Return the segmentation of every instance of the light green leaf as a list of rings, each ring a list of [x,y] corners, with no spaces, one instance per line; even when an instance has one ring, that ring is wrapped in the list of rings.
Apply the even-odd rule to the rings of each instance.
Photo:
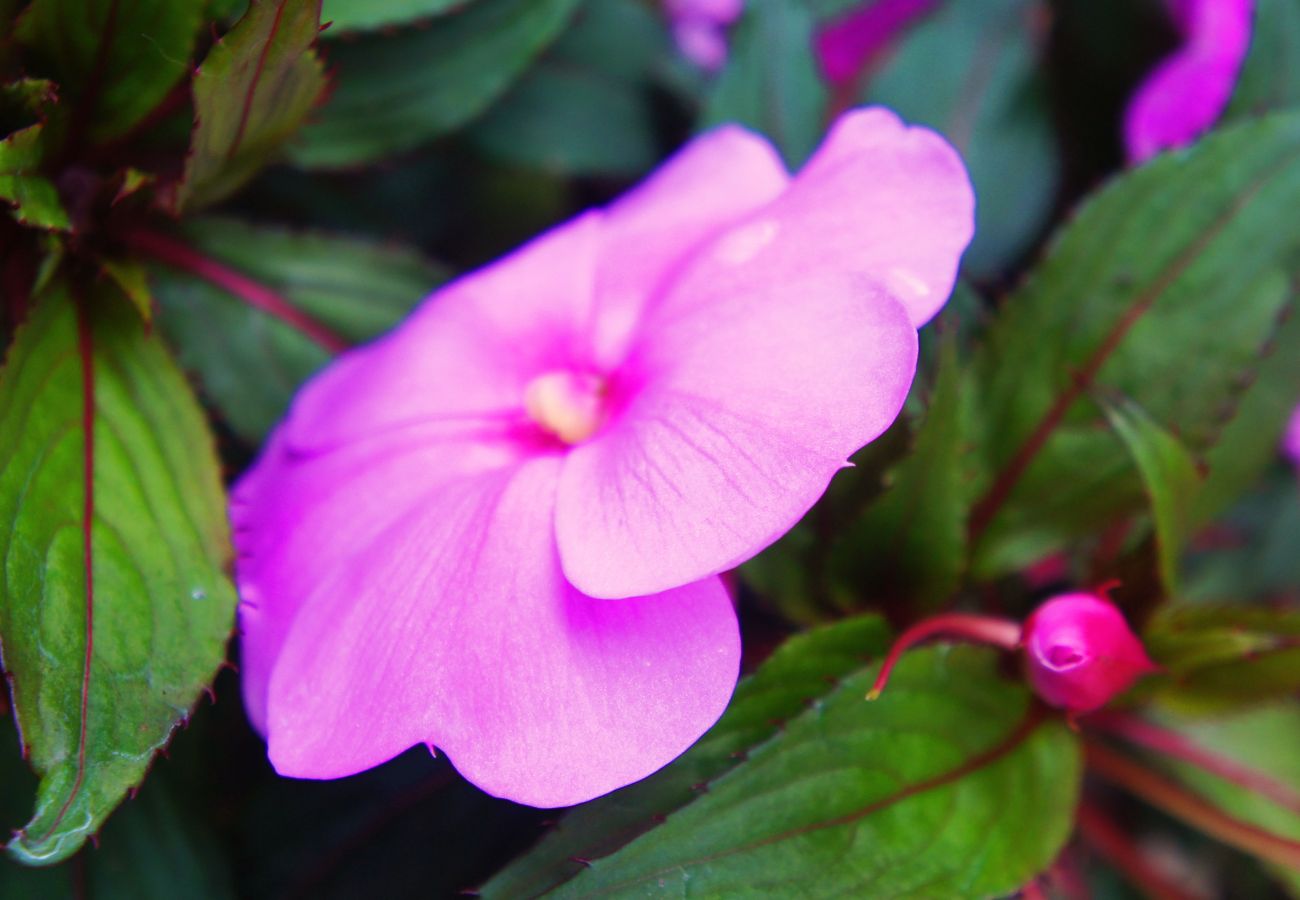
[[[71,224],[53,183],[38,173],[45,155],[46,127],[46,110],[57,101],[54,86],[50,81],[39,79],[21,79],[0,87],[0,112],[25,124],[0,139],[0,199],[11,205],[14,219],[34,227],[55,230],[69,230]]]
[[[372,30],[410,23],[457,11],[475,0],[325,0],[321,21],[331,23],[325,36],[332,37],[364,30]]]
[[[285,142],[294,135],[323,94],[327,84],[322,64],[312,50],[320,26],[320,0],[257,0],[231,30],[212,48],[195,75],[193,87],[196,120],[184,174],[175,202],[176,208],[191,210],[217,202],[237,190],[280,151]]]
[[[1076,739],[1059,719],[1044,719],[1025,689],[998,676],[996,654],[969,648],[935,648],[907,654],[884,698],[872,704],[863,699],[875,668],[867,667],[807,685],[806,705],[763,741],[741,749],[733,765],[663,817],[641,822],[641,833],[612,853],[579,854],[590,862],[546,895],[560,897],[621,896],[688,892],[693,896],[997,896],[1009,894],[1049,864],[1069,834],[1082,771]],[[485,887],[484,896],[535,896],[556,882],[522,880],[529,864],[527,856]],[[597,834],[600,810],[608,814],[605,847],[625,836],[619,792],[584,809],[587,835]],[[799,659],[812,671],[818,666],[815,644],[804,643]],[[672,778],[676,763],[650,780]]]
[[[466,124],[501,96],[535,58],[562,30],[581,0],[478,0],[465,10],[436,19],[429,27],[389,36],[370,36],[332,46],[329,55],[331,69],[337,72],[337,88],[303,132],[304,142],[291,148],[292,160],[306,167],[342,167],[371,162],[412,149]]]
[[[739,122],[769,137],[793,168],[803,163],[821,139],[827,93],[817,71],[813,53],[813,18],[800,0],[754,0],[746,5],[745,14],[731,32],[729,57],[713,88],[699,126],[704,129],[726,122]]]
[[[76,298],[67,282],[55,279],[14,339],[0,382],[0,534],[0,631],[18,719],[33,767],[41,777],[33,818],[8,845],[11,855],[30,864],[54,863],[75,851],[144,774],[222,661],[233,623],[235,595],[226,573],[231,553],[217,459],[201,412],[158,337],[148,335],[138,316],[106,281]]]
[[[1149,499],[1154,520],[1161,580],[1168,597],[1178,594],[1178,567],[1193,525],[1191,513],[1202,478],[1195,461],[1178,439],[1154,422],[1142,408],[1130,401],[1122,399],[1102,403],[1108,420],[1129,451],[1140,474]]]
[[[203,5],[198,2],[174,2],[170,0],[34,0],[18,20],[17,38],[34,52],[36,73],[52,78],[60,87],[61,101],[71,109],[72,125],[69,140],[88,139],[97,142],[126,133],[158,105],[189,69],[189,61],[203,17]]]
[[[414,252],[398,247],[325,235],[256,227],[231,219],[199,219],[187,225],[183,237],[208,260],[279,294],[288,305],[310,316],[345,342],[362,342],[390,328],[448,275]],[[207,398],[220,409],[234,431],[257,445],[282,416],[299,385],[332,357],[329,349],[293,326],[253,306],[217,283],[187,271],[156,264],[152,269],[160,327],[177,350],[182,365],[196,375]]]
[[[1022,565],[1142,508],[1145,494],[1120,438],[1109,430],[1088,392],[1095,389],[1128,395],[1160,426],[1177,432],[1189,451],[1199,457],[1215,445],[1277,334],[1280,317],[1293,306],[1300,233],[1288,225],[1300,198],[1300,116],[1285,113],[1225,129],[1185,151],[1167,154],[1119,178],[1083,206],[1022,289],[1009,296],[976,359],[970,384],[976,445],[989,475],[977,481],[971,521],[975,571],[988,578]],[[1297,346],[1275,344],[1273,365],[1293,366]]]
[[[870,78],[863,101],[890,106],[909,122],[930,125],[945,135],[963,155],[977,194],[975,238],[963,258],[963,269],[978,277],[995,276],[1024,253],[1044,228],[1056,200],[1061,171],[1046,73],[1040,60],[1047,35],[1041,24],[1050,15],[1041,0],[948,0],[901,39],[897,49],[881,71]]]

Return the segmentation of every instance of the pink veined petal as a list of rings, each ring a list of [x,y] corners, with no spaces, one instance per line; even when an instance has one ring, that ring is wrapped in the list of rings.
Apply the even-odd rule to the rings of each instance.
[[[754,555],[794,525],[819,497],[850,454],[883,432],[895,418],[907,394],[915,369],[917,335],[903,306],[868,282],[841,274],[808,272],[799,277],[751,285],[743,292],[692,280],[651,310],[625,380],[614,388],[622,407],[598,437],[571,450],[564,463],[557,502],[556,531],[565,574],[580,589],[593,596],[620,597],[649,593],[725,570]]]
[[[840,117],[819,149],[782,195],[737,225],[681,273],[681,282],[708,285],[708,294],[744,294],[757,285],[786,282],[819,271],[856,274],[878,282],[905,305],[916,327],[929,320],[945,303],[954,285],[960,258],[974,230],[974,193],[959,154],[940,136],[926,128],[906,126],[895,114],[880,107],[852,111]],[[700,293],[700,289],[676,286],[680,289]]]
[[[733,124],[712,129],[689,142],[640,185],[609,206],[605,216],[597,281],[598,307],[605,326],[598,330],[608,344],[600,348],[598,356],[610,369],[624,358],[633,327],[642,312],[699,245],[780,195],[790,181],[782,160],[768,141]]]
[[[542,235],[502,259],[435,292],[395,331],[364,347],[349,352],[309,382],[295,400],[288,419],[286,439],[295,450],[319,450],[375,434],[429,422],[481,421],[522,416],[523,391],[529,379],[547,369],[580,368],[591,364],[590,335],[601,212],[587,213]]]
[[[268,712],[270,756],[279,773],[295,777],[330,778],[361,771],[424,741],[442,749],[465,777],[492,794],[543,807],[574,804],[642,778],[680,754],[714,722],[728,702],[738,672],[739,642],[734,612],[719,579],[707,579],[656,596],[620,601],[591,600],[572,589],[558,569],[552,524],[558,457],[540,457],[515,468],[451,483],[354,556],[347,577],[321,587],[297,617],[271,679]]]
[[[230,510],[237,552],[236,579],[240,590],[241,678],[246,708],[256,729],[266,732],[266,692],[272,669],[293,621],[307,596],[339,576],[351,558],[405,513],[423,503],[423,496],[446,482],[519,462],[522,451],[511,441],[479,435],[430,435],[427,429],[388,439],[364,442],[318,456],[302,458],[287,449],[282,430],[273,434],[259,459],[232,491]]]

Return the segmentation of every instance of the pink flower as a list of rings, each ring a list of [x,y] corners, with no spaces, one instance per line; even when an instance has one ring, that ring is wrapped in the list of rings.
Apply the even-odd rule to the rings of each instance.
[[[1105,599],[1090,593],[1076,593],[1057,596],[1038,607],[1025,624],[1023,635],[1029,679],[1036,692],[1050,704],[1075,713],[1086,713],[1099,708],[1132,685],[1137,678],[1156,669],[1118,608]]]
[[[771,544],[807,512],[851,453],[880,434],[895,418],[915,373],[916,329],[945,303],[973,226],[973,196],[962,162],[942,138],[879,108],[843,115],[804,170],[791,179],[768,142],[737,127],[721,127],[693,141],[639,187],[606,209],[588,212],[432,295],[395,333],[341,358],[307,385],[234,496],[246,704],[281,774],[322,779],[358,773],[423,742],[443,749],[466,778],[494,794],[539,806],[572,805],[641,778],[675,758],[718,718],[735,684],[739,657],[737,622],[720,574]]]
[[[937,4],[937,0],[872,0],[839,17],[820,29],[815,38],[816,52],[826,79],[832,84],[841,85],[852,82],[878,52],[887,47],[897,34],[918,18],[926,14]]]
[[[1285,455],[1295,465],[1300,466],[1300,405],[1298,405],[1292,413],[1283,437],[1282,448]]]
[[[727,28],[739,18],[743,11],[744,0],[665,0],[665,9],[671,21],[674,37],[682,54],[706,71],[715,71],[725,64],[728,50],[726,36]]]
[[[1163,150],[1185,146],[1210,128],[1224,111],[1250,43],[1254,0],[1167,0],[1175,23],[1186,39],[1181,49],[1160,63],[1135,94],[1125,117],[1125,139],[1130,162],[1140,162]]]

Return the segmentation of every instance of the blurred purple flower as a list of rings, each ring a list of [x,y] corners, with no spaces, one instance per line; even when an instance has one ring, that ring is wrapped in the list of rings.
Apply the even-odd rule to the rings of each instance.
[[[706,71],[717,71],[725,63],[728,51],[726,35],[727,28],[739,18],[743,11],[744,0],[665,0],[665,9],[671,22],[674,36],[680,50],[686,57]]]
[[[1029,679],[1036,692],[1050,704],[1075,713],[1086,713],[1099,708],[1132,685],[1137,678],[1156,669],[1117,606],[1103,598],[1087,592],[1056,596],[1038,607],[1025,624],[1022,636]]]
[[[1291,462],[1300,467],[1300,405],[1298,405],[1292,413],[1283,437],[1283,452]]]
[[[577,803],[643,777],[677,756],[717,719],[734,688],[740,652],[734,609],[718,574],[753,556],[800,520],[850,454],[889,427],[908,391],[915,369],[916,329],[944,305],[973,228],[973,195],[963,164],[944,139],[878,108],[841,116],[809,163],[792,179],[767,141],[736,127],[719,128],[693,141],[639,187],[606,209],[588,212],[435,293],[393,334],[342,357],[307,385],[234,495],[245,702],[279,772],[295,777],[334,778],[370,768],[421,742],[442,748],[467,778],[491,793],[543,807]]]
[[[898,32],[937,5],[938,0],[871,0],[835,19],[820,29],[815,38],[816,52],[825,77],[831,84],[842,85],[852,82],[877,53],[889,45]]]
[[[1226,107],[1250,42],[1254,0],[1167,0],[1175,25],[1186,40],[1179,49],[1158,65],[1133,97],[1125,118],[1125,139],[1130,162],[1139,163],[1163,150],[1186,145],[1211,128]]]

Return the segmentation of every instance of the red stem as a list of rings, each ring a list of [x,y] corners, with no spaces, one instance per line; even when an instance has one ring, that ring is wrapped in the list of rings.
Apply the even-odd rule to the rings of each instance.
[[[1165,812],[1197,828],[1220,841],[1262,859],[1284,867],[1300,870],[1300,841],[1289,839],[1233,817],[1164,775],[1154,771],[1094,740],[1085,739],[1085,750],[1088,769],[1098,776],[1119,786]]]
[[[1200,746],[1182,735],[1130,714],[1116,712],[1099,714],[1088,718],[1086,724],[1140,746],[1189,763],[1231,783],[1260,795],[1300,815],[1300,794],[1289,786],[1267,775],[1220,754]]]
[[[1154,900],[1197,900],[1196,896],[1171,881],[1167,876],[1155,869],[1137,848],[1131,837],[1122,831],[1113,821],[1094,805],[1084,802],[1077,811],[1076,820],[1080,836],[1095,852],[1129,880],[1141,892]]]
[[[1016,649],[1021,640],[1021,625],[1013,620],[973,614],[952,613],[935,616],[917,623],[903,632],[893,644],[870,691],[866,694],[869,701],[879,697],[887,683],[893,668],[906,650],[917,643],[940,634],[993,645],[1008,650]]]
[[[277,292],[168,235],[146,230],[135,230],[126,237],[128,243],[137,250],[166,264],[191,273],[238,297],[249,305],[288,324],[331,353],[338,353],[348,349],[348,343],[332,331],[293,305]]]

